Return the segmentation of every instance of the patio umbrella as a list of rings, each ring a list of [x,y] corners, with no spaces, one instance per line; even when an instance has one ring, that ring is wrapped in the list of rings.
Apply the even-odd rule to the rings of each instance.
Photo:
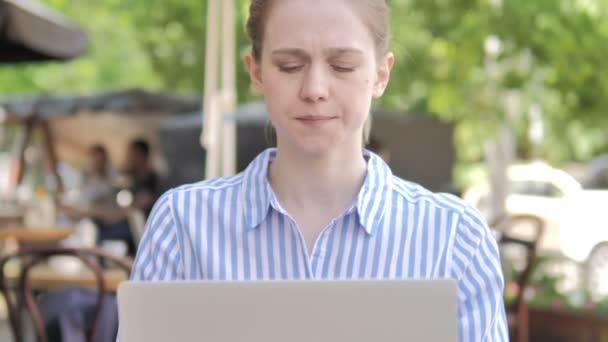
[[[36,0],[0,0],[0,63],[17,63],[53,60],[68,60],[79,56],[85,52],[88,44],[87,36],[80,28],[61,15],[43,5]]]

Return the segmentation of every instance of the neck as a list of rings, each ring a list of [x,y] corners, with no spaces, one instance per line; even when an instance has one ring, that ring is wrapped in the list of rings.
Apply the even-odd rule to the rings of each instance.
[[[361,148],[356,145],[348,148],[322,155],[304,155],[295,151],[290,151],[289,147],[279,145],[276,159],[271,163],[269,171],[269,181],[280,203],[287,208],[305,208],[335,211],[340,211],[350,206],[358,194],[365,178],[366,172],[366,162],[362,155]]]

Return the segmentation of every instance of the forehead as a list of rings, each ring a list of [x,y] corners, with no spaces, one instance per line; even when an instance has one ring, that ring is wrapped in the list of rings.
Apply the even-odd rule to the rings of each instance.
[[[353,1],[343,0],[275,0],[266,22],[264,42],[265,48],[273,49],[289,47],[310,50],[318,47],[325,49],[333,47],[350,48],[366,51],[373,50],[373,40],[370,33]]]

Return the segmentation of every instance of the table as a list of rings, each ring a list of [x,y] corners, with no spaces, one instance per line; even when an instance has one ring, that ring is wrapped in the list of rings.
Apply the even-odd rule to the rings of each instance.
[[[46,264],[41,264],[34,267],[30,272],[28,283],[33,290],[50,290],[70,286],[97,288],[97,280],[93,273],[87,269],[80,270],[76,272],[60,272]],[[123,269],[109,269],[104,271],[105,288],[107,292],[115,293],[120,283],[127,280],[129,276]],[[7,280],[10,287],[15,288],[18,280],[18,275],[8,276]]]
[[[0,227],[6,226],[21,225],[23,224],[23,214],[16,212],[5,212],[7,211],[0,210]]]
[[[26,242],[27,243],[31,242],[40,243],[51,243],[60,241],[65,239],[76,232],[75,228],[57,227],[42,227],[38,228],[28,227],[10,227],[8,228],[0,228],[0,241],[11,239],[15,240],[20,243]]]

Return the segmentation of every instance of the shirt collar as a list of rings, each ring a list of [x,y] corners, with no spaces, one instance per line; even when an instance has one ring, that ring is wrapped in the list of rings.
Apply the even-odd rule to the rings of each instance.
[[[244,221],[247,228],[253,228],[259,226],[261,222],[265,219],[268,213],[271,195],[270,186],[268,182],[268,166],[272,160],[276,159],[276,148],[269,148],[264,151],[255,158],[244,171],[244,176],[240,191],[243,205]]]
[[[382,158],[372,152],[367,150],[363,150],[364,157],[367,161],[367,174],[365,178],[364,183],[357,197],[356,203],[359,220],[360,225],[365,229],[368,234],[373,234],[381,223],[385,213],[390,208],[392,192],[392,182],[393,176],[389,167]]]
[[[373,234],[381,222],[385,212],[390,205],[390,197],[392,193],[392,172],[386,163],[377,155],[367,150],[363,150],[363,154],[367,162],[367,174],[362,187],[355,201],[356,208],[360,224],[368,234]],[[268,167],[271,161],[276,158],[276,148],[269,148],[256,157],[245,170],[240,192],[242,198],[245,227],[252,228],[258,227],[268,214],[269,208],[274,198],[274,195],[268,181]],[[276,208],[279,203],[275,203]]]

